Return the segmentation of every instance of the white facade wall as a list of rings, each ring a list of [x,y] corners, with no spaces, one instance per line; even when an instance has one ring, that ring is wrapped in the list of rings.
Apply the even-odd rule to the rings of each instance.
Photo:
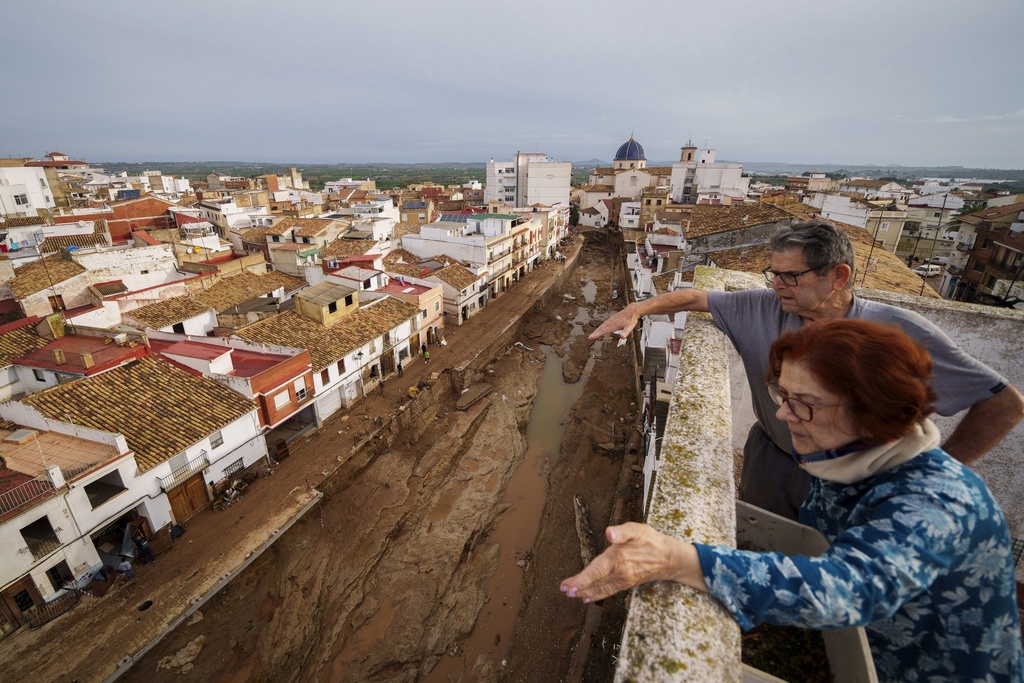
[[[870,209],[855,204],[846,196],[818,193],[804,198],[803,203],[819,209],[822,216],[829,220],[837,221],[863,228],[867,227]]]
[[[639,202],[622,202],[619,215],[618,222],[620,228],[629,228],[636,229],[639,224],[641,206]]]
[[[486,170],[486,180],[484,198],[484,202],[497,201],[515,206],[517,181],[516,165],[514,161],[496,162],[492,159],[488,162]]]
[[[93,328],[102,329],[108,329],[121,323],[121,317],[119,307],[116,301],[105,300],[100,303],[99,308],[75,315],[75,317],[65,316],[68,321],[76,325]]]
[[[0,167],[0,215],[17,216],[35,216],[39,210],[46,211],[53,210],[55,206],[52,193],[45,175],[44,168]]]
[[[402,247],[419,258],[426,258],[442,255],[448,255],[462,262],[468,262],[479,265],[485,265],[487,261],[487,253],[486,238],[482,235],[463,236],[459,234],[453,234],[451,230],[433,226],[457,224],[443,224],[436,223],[422,225],[419,235],[405,235],[402,239]]]
[[[745,198],[749,189],[750,178],[743,177],[742,164],[724,163],[706,165],[697,165],[694,174],[694,186],[696,191],[700,192],[717,191],[729,196]]]
[[[57,591],[45,571],[64,560],[77,578],[88,570],[100,559],[90,539],[79,537],[73,515],[68,506],[65,495],[57,495],[44,500],[0,524],[0,590],[29,573],[44,599],[52,598]],[[44,517],[47,518],[62,546],[38,560],[30,553],[20,530]]]
[[[23,298],[21,303],[26,315],[36,315],[45,316],[51,313],[49,297],[55,293],[63,297],[65,309],[93,304],[88,287],[93,284],[110,280],[122,280],[129,290],[145,289],[187,277],[177,271],[177,264],[170,246],[162,244],[157,246],[120,249],[90,253],[76,253],[73,258],[86,272]]]

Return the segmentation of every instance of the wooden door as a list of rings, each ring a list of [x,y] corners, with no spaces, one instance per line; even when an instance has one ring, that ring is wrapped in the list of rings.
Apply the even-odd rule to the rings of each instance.
[[[24,623],[23,612],[34,606],[43,604],[43,599],[31,577],[25,576],[0,593],[0,608],[9,621],[17,627]]]
[[[203,508],[209,501],[206,485],[201,473],[194,476],[178,487],[167,493],[174,518],[177,523],[182,523],[197,511]]]

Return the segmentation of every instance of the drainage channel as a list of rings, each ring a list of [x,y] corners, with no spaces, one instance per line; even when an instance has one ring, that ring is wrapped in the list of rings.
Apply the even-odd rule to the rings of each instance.
[[[571,384],[563,383],[560,359],[552,349],[543,345],[545,364],[530,415],[527,431],[528,446],[522,462],[510,479],[501,501],[511,506],[487,539],[501,547],[498,568],[487,584],[488,601],[478,616],[471,635],[459,643],[458,657],[444,656],[423,682],[428,683],[447,683],[471,672],[479,655],[489,657],[499,668],[506,657],[519,604],[524,572],[528,570],[529,557],[539,526],[547,495],[547,474],[559,455],[567,414],[582,392],[596,359],[592,352],[578,382]]]

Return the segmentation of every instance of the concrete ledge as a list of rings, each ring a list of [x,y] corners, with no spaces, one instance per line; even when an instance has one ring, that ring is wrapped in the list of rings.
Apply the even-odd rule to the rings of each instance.
[[[730,343],[707,315],[691,314],[687,320],[680,360],[679,379],[673,391],[648,522],[662,532],[687,541],[735,546],[735,507],[729,366],[726,346]],[[634,589],[622,643],[615,681],[687,681],[715,683],[741,681],[740,632],[738,625],[716,600],[699,591],[667,582],[659,582]],[[722,289],[722,283],[698,282],[697,286]]]

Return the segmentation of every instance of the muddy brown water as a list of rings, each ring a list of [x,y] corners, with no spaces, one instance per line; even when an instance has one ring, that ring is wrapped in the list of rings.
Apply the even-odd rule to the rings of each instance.
[[[527,427],[528,446],[523,461],[508,482],[500,504],[511,506],[489,537],[490,541],[498,544],[501,549],[498,569],[487,583],[487,603],[478,616],[472,634],[458,643],[459,655],[443,657],[429,675],[422,679],[426,683],[447,683],[453,675],[457,679],[471,672],[479,656],[485,656],[500,668],[507,654],[520,601],[524,572],[528,564],[548,494],[547,475],[559,455],[568,412],[579,398],[595,361],[593,351],[577,383],[569,384],[563,382],[560,357],[550,348],[542,345],[545,356],[545,363]],[[432,514],[440,519],[445,515],[443,498]],[[572,334],[579,334],[579,327]]]

